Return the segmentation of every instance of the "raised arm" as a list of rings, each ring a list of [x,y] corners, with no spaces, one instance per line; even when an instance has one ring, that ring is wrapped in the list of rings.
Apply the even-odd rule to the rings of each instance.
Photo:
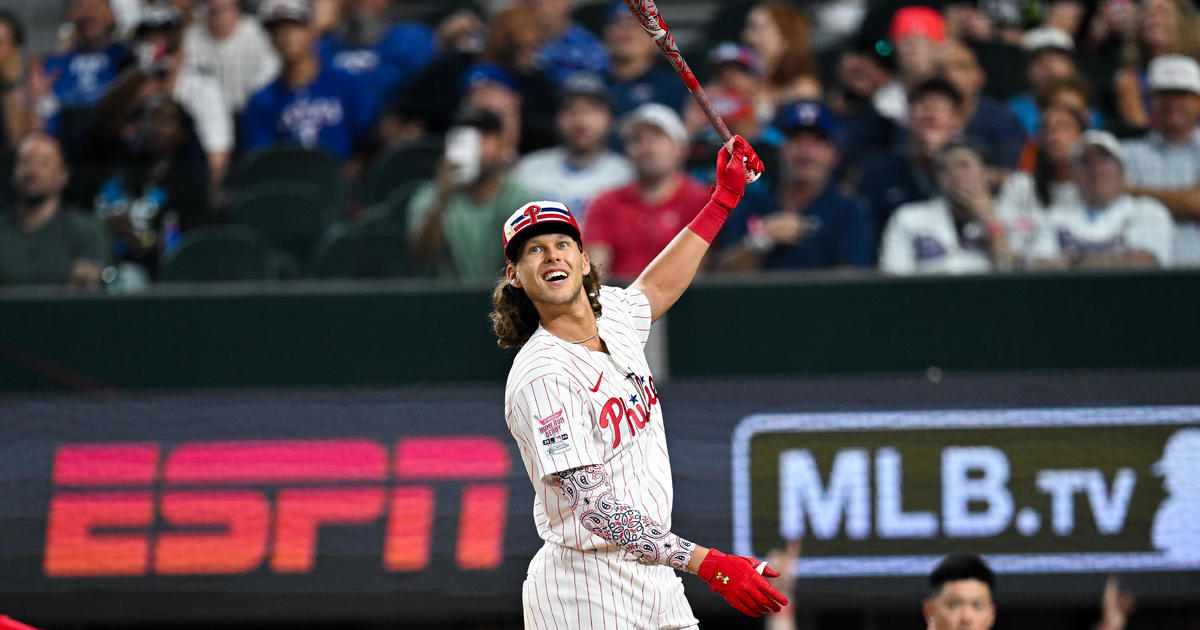
[[[716,550],[699,546],[674,534],[636,507],[619,499],[606,469],[599,465],[591,465],[552,474],[552,478],[582,525],[595,535],[627,551],[643,564],[668,566],[677,570],[696,574],[707,582],[711,588],[744,614],[755,617],[768,612],[779,612],[789,601],[763,577],[778,577],[779,573],[752,558],[728,555]]]
[[[630,286],[645,293],[650,305],[652,320],[656,321],[670,309],[690,284],[704,256],[730,211],[741,200],[747,183],[754,180],[763,170],[762,162],[747,141],[740,136],[734,136],[727,150],[718,151],[717,164],[717,183],[709,201],[687,227],[679,233]]]

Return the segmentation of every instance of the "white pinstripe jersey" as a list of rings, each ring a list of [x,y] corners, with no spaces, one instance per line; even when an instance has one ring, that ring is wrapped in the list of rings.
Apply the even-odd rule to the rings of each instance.
[[[540,326],[516,356],[508,376],[505,397],[506,422],[517,443],[535,491],[533,515],[540,538],[567,547],[584,550],[616,550],[620,549],[582,527],[549,475],[553,473],[596,464],[605,465],[618,497],[670,529],[673,489],[661,409],[643,350],[650,329],[651,315],[648,299],[639,291],[602,286],[599,298],[603,309],[597,327],[610,353],[594,352],[554,336]]]

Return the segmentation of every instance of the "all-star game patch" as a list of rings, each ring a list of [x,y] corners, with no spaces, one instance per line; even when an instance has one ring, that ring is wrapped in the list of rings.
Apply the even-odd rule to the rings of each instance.
[[[547,438],[542,441],[543,446],[547,446],[546,450],[547,454],[552,455],[561,453],[571,449],[571,445],[567,441],[570,437],[565,433],[553,437]]]

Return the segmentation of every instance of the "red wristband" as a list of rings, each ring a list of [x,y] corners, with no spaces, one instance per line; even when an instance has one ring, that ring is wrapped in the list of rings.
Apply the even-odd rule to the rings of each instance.
[[[715,199],[711,199],[686,227],[711,245],[729,214],[729,208],[725,207]]]

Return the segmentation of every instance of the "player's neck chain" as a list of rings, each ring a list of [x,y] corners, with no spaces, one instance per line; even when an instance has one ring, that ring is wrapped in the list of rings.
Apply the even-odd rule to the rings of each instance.
[[[583,344],[589,342],[597,336],[599,332],[598,325],[596,331],[590,336],[589,336],[581,340],[576,341],[572,341],[569,343],[578,344]]]

